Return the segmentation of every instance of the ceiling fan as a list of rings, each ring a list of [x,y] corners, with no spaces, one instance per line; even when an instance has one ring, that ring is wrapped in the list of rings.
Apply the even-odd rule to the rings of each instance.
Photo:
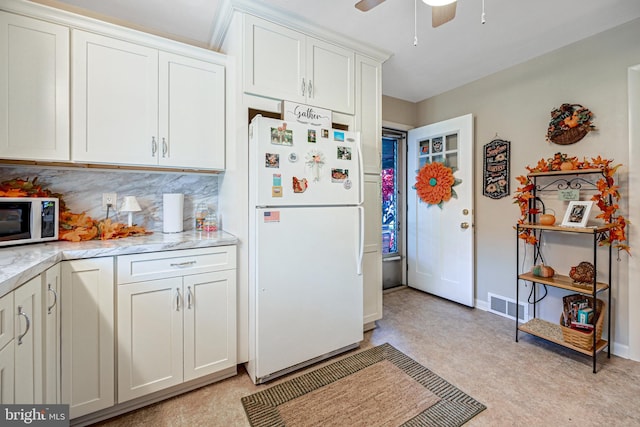
[[[455,16],[457,0],[421,0],[425,3],[431,6],[432,12],[432,27],[437,27],[452,20]],[[364,12],[368,11],[372,9],[385,1],[386,0],[361,0],[355,4],[356,8]]]

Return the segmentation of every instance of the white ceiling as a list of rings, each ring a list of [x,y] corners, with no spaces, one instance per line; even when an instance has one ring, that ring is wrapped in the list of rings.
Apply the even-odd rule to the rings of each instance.
[[[640,17],[640,0],[485,0],[486,24],[481,24],[482,0],[458,0],[456,19],[436,29],[431,28],[430,7],[417,0],[418,45],[414,47],[414,0],[387,0],[369,12],[363,13],[354,8],[355,0],[256,0],[275,8],[283,9],[306,20],[393,53],[392,57],[383,65],[383,94],[390,96],[416,102],[446,91],[613,27]],[[210,46],[217,9],[222,0],[32,0],[39,2],[103,17],[202,46]]]

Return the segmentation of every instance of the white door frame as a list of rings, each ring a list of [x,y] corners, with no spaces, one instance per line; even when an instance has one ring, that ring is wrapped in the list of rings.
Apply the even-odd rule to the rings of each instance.
[[[640,197],[634,193],[634,189],[640,188],[640,149],[640,64],[628,68],[629,129],[629,223],[634,224],[640,224]],[[640,362],[640,312],[637,308],[640,303],[640,287],[635,283],[631,283],[631,279],[639,276],[640,272],[640,260],[636,257],[628,257],[628,308],[629,358]],[[640,234],[633,225],[629,230],[629,242],[639,242]]]

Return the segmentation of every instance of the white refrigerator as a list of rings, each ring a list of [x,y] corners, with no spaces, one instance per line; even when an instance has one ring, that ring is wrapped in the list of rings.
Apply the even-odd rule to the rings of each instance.
[[[261,383],[346,350],[357,347],[363,338],[363,293],[362,266],[364,226],[362,160],[358,133],[298,124],[257,116],[249,127],[249,194],[250,206],[249,261],[249,317],[250,340],[247,370],[254,383]]]

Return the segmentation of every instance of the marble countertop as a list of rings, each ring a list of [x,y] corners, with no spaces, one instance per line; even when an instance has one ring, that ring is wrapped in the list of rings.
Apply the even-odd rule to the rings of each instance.
[[[238,238],[224,231],[208,234],[199,233],[192,231],[168,234],[159,232],[149,235],[102,241],[94,240],[76,243],[72,242],[60,241],[0,248],[0,297],[3,296],[60,261],[68,260],[134,254],[173,250],[200,248],[238,244]]]

